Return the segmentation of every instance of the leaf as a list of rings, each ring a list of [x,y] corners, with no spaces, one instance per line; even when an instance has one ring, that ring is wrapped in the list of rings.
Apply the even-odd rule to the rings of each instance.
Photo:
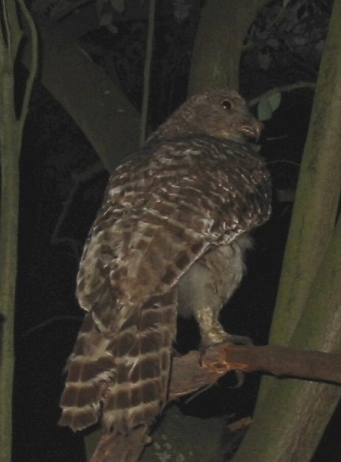
[[[273,112],[279,107],[281,100],[281,95],[280,91],[269,96],[268,98],[271,108]]]
[[[291,0],[283,0],[283,7],[286,8],[286,7],[289,3]]]
[[[278,92],[268,96],[264,96],[260,101],[257,108],[258,118],[261,121],[263,121],[271,119],[272,115],[273,112],[279,107],[281,100],[281,93]]]
[[[267,98],[262,98],[258,105],[257,110],[258,115],[258,119],[261,121],[263,121],[271,119],[272,113],[271,107],[269,103]]]

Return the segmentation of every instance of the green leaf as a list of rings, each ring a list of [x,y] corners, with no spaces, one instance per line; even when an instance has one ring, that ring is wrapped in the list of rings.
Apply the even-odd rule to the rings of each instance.
[[[257,110],[258,115],[258,119],[261,121],[269,120],[271,118],[272,114],[271,106],[270,105],[267,98],[262,98],[258,105]]]
[[[279,92],[273,94],[268,97],[269,103],[271,107],[273,113],[279,106],[281,101],[281,93]]]
[[[281,100],[281,93],[278,92],[268,96],[264,96],[260,101],[257,108],[258,118],[261,121],[263,121],[271,119],[272,115],[273,112],[279,107]]]

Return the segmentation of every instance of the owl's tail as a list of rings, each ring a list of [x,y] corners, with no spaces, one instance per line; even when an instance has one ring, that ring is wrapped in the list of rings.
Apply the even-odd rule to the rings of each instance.
[[[67,365],[68,374],[64,391],[61,398],[62,415],[58,425],[69,426],[75,431],[83,429],[95,423],[102,417],[102,422],[106,430],[125,435],[132,429],[142,425],[146,427],[150,425],[166,403],[171,361],[172,343],[176,334],[176,311],[177,289],[173,288],[168,293],[153,297],[140,309],[136,311],[114,335],[105,335],[98,329],[91,316],[91,312],[86,315],[72,354]]]
[[[113,356],[105,354],[109,341],[97,328],[92,318],[91,313],[87,313],[85,317],[77,338],[73,351],[68,360],[66,367],[67,375],[65,384],[65,388],[61,396],[60,405],[62,409],[62,415],[58,423],[61,426],[68,426],[74,431],[85,429],[98,421],[101,413],[100,405],[106,388],[112,379],[115,364]]]
[[[115,337],[112,345],[116,368],[115,377],[107,391],[107,395],[103,403],[103,415],[102,420],[106,429],[117,431],[124,434],[139,425],[150,425],[161,410],[167,400],[168,385],[170,372],[172,345],[176,332],[176,314],[177,288],[165,294],[153,297],[131,318],[125,323]]]

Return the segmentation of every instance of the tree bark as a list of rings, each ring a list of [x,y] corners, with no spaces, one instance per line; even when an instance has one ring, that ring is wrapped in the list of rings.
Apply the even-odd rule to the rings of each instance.
[[[233,370],[246,371],[263,371],[279,376],[294,376],[309,379],[330,381],[341,384],[341,354],[331,354],[314,351],[301,351],[281,347],[261,346],[237,346],[227,343],[208,348],[205,352],[192,351],[183,356],[173,358],[169,395],[169,401],[175,400],[190,393],[197,391],[214,383],[223,375]],[[101,433],[97,435],[100,440],[90,462],[108,462],[121,461],[134,462],[138,460],[145,446],[151,442],[147,427],[138,427],[125,436],[112,433]],[[316,402],[319,403],[320,394],[316,394]],[[298,458],[292,460],[302,460]],[[288,459],[278,459],[283,461]]]
[[[247,31],[259,10],[267,4],[270,0],[207,0],[205,6],[202,11],[201,18],[196,37],[192,57],[189,84],[189,95],[202,92],[211,88],[222,87],[227,87],[238,90],[239,84],[239,65],[243,44]]]
[[[308,133],[303,155],[288,239],[284,260],[273,324],[271,328],[270,340],[281,345],[288,345],[305,304],[313,281],[329,244],[335,225],[335,219],[340,196],[341,180],[341,159],[340,152],[341,130],[341,59],[339,54],[341,49],[341,43],[339,31],[341,22],[339,14],[337,0],[335,4],[328,37],[324,51],[317,83],[314,104]]]
[[[120,89],[108,77],[102,68],[94,63],[78,45],[67,37],[56,35],[45,36],[43,41],[41,79],[42,83],[48,89],[52,95],[67,111],[84,133],[96,151],[107,170],[111,172],[122,162],[124,158],[135,151],[139,144],[139,125],[140,119],[139,114]]]
[[[14,363],[14,328],[15,296],[17,269],[17,249],[19,198],[19,160],[21,148],[23,126],[26,118],[28,103],[37,66],[37,39],[34,26],[23,1],[19,0],[17,2],[2,0],[0,6],[2,10],[0,26],[0,154],[1,161],[0,178],[1,189],[0,220],[0,318],[1,325],[0,350],[0,436],[1,443],[0,462],[7,462],[11,460],[12,440],[12,394]],[[20,19],[25,21],[28,25],[31,47],[29,73],[21,108],[15,108],[15,64],[23,36],[19,23],[18,12],[20,12]]]
[[[341,43],[339,31],[341,22],[341,0],[335,0],[329,32],[321,65],[310,126],[301,169],[300,178],[286,253],[284,268],[270,341],[296,348],[313,349],[329,352],[340,352],[341,326],[341,223],[334,229],[335,218],[341,183],[341,159],[339,153],[341,137]],[[296,460],[301,462],[310,461],[327,424],[341,396],[341,388],[334,385],[288,380],[284,383],[268,379],[256,407],[254,421],[234,460],[238,462],[270,462]]]
[[[223,375],[231,371],[239,371],[250,372],[261,371],[281,378],[286,377],[293,377],[318,381],[331,382],[341,385],[341,354],[336,354],[305,350],[298,350],[276,346],[237,346],[229,344],[223,344],[209,348],[203,355],[196,351],[192,351],[181,357],[177,357],[173,359],[172,371],[169,394],[169,401],[173,400],[213,384]]]

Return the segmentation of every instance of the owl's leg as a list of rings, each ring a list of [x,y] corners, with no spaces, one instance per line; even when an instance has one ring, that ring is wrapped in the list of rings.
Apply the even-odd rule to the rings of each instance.
[[[199,325],[203,347],[219,343],[226,342],[241,344],[247,344],[251,343],[249,338],[238,336],[228,334],[221,325],[218,318],[221,310],[226,303],[230,298],[240,283],[244,272],[243,255],[246,248],[250,247],[250,238],[246,236],[235,240],[231,245],[219,247],[209,252],[193,265],[187,273],[181,278],[179,288],[179,314],[185,317],[194,316]]]
[[[195,318],[199,325],[201,336],[201,345],[205,348],[216,344],[229,342],[235,344],[239,344],[243,345],[252,343],[250,339],[244,336],[232,335],[226,332],[221,324],[217,318],[217,312],[211,305],[201,307],[197,310],[195,314]]]

